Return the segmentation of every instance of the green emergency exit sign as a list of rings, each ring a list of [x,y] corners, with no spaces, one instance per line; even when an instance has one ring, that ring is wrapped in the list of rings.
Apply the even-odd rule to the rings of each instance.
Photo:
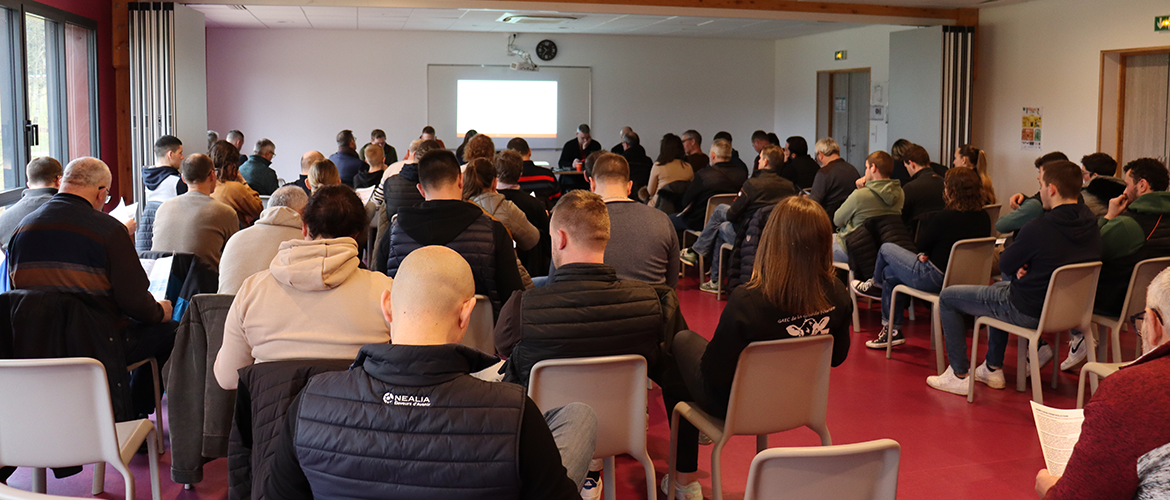
[[[1155,18],[1155,31],[1170,31],[1170,16],[1161,16]]]

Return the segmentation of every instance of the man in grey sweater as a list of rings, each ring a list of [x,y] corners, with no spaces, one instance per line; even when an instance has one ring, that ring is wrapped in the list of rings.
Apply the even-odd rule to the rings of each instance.
[[[35,158],[26,165],[27,189],[22,193],[22,197],[18,202],[4,210],[0,217],[0,248],[6,253],[9,240],[23,218],[37,209],[55,195],[58,191],[63,173],[63,168],[59,161],[51,157],[46,156]]]
[[[196,154],[186,157],[181,165],[181,174],[189,189],[187,193],[167,201],[159,208],[155,218],[152,251],[186,252],[194,254],[218,272],[219,262],[224,248],[229,238],[239,230],[235,209],[210,197],[216,186],[216,176],[212,160],[205,155]]]

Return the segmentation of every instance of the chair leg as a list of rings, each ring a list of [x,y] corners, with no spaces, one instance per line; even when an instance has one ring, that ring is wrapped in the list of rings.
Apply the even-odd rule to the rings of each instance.
[[[161,394],[159,366],[156,358],[150,358],[149,363],[151,367],[153,382],[155,409],[154,414],[155,418],[156,436],[160,455],[165,452],[164,433],[164,428],[161,399]]]
[[[908,316],[910,321],[916,321],[915,308],[915,302],[912,296],[909,301],[908,312]]]
[[[1111,329],[1111,341],[1113,353],[1113,363],[1123,363],[1123,356],[1121,355],[1120,336],[1120,330],[1127,324],[1124,320],[1115,328]],[[1136,327],[1136,321],[1130,320],[1128,323],[1130,331],[1137,332]],[[1140,346],[1141,342],[1136,343]]]
[[[938,375],[942,375],[945,370],[945,343],[942,337],[943,335],[941,324],[941,315],[937,304],[932,304],[932,348],[934,349],[936,358],[936,364]]]
[[[1034,341],[1029,341],[1028,353],[1030,361],[1031,369],[1033,400],[1040,404],[1043,404],[1042,387],[1042,382],[1040,379],[1040,369],[1038,355],[1038,348],[1039,340]],[[1054,360],[1054,364],[1059,362]]]
[[[856,333],[862,331],[860,325],[860,315],[858,305],[857,295],[851,284],[854,279],[854,275],[852,271],[849,271],[848,275],[849,283],[846,284],[848,288],[853,310],[853,329]]]
[[[768,448],[768,434],[756,435],[757,454],[762,451]]]
[[[827,427],[823,422],[818,426],[810,426],[818,435],[820,437],[822,446],[828,446],[832,445],[831,435]]]
[[[1053,372],[1051,386],[1054,389],[1058,388],[1060,368],[1059,370],[1060,360],[1059,354],[1061,343],[1061,338],[1062,336],[1061,332],[1056,332],[1054,347],[1054,352],[1052,364],[1053,364]]]
[[[106,462],[99,462],[94,464],[92,494],[95,495],[102,493],[104,490],[104,483],[106,467]]]
[[[974,371],[975,364],[977,357],[979,333],[982,325],[976,323],[973,328],[973,332],[971,350],[971,358],[967,376],[968,384],[968,402],[973,404],[975,388]]]
[[[47,493],[47,483],[46,468],[33,468],[30,488],[31,492],[38,493]],[[99,491],[93,493],[96,494],[101,492]]]
[[[603,458],[603,469],[604,479],[610,483],[608,488],[603,488],[603,492],[605,500],[616,500],[616,470],[614,464],[614,456]]]
[[[654,465],[651,459],[647,452],[644,451],[640,456],[635,457],[643,466],[646,478],[647,490],[647,499],[657,499],[655,479],[656,481]]]
[[[1086,376],[1086,372],[1083,368],[1079,373],[1078,387],[1077,400],[1077,404],[1076,408],[1079,409],[1083,408],[1084,402],[1084,396]]]
[[[149,469],[152,494],[152,500],[161,500],[161,489],[159,471],[159,455],[162,450],[162,445],[156,445],[156,441],[152,436],[148,436],[146,442],[148,447]],[[156,434],[160,431],[157,429],[151,431],[152,434]],[[133,500],[133,497],[127,497],[127,500]],[[156,384],[156,392],[158,390]],[[161,443],[161,439],[157,440]]]
[[[725,435],[721,441],[716,443],[713,448],[711,462],[712,500],[722,500],[721,462],[721,451],[726,442],[731,436]]]
[[[891,359],[892,355],[892,338],[888,337],[887,340],[886,359]],[[892,292],[891,300],[891,304],[896,304],[899,293],[896,290]],[[893,322],[893,316],[892,318],[893,306],[890,307],[891,313],[890,319],[892,325]]]
[[[668,475],[671,482],[677,481],[677,456],[678,434],[678,428],[680,420],[680,415],[677,410],[673,410],[671,419],[668,464]],[[667,484],[667,496],[668,500],[675,500],[675,489],[672,484]]]
[[[1027,383],[1026,367],[1027,351],[1030,341],[1023,337],[1018,337],[1017,348],[1017,391],[1022,393],[1027,390],[1026,382]]]

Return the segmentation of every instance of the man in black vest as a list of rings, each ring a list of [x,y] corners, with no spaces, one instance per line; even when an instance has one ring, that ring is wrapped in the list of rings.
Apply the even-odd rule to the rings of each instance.
[[[491,367],[498,359],[459,344],[465,334],[475,302],[471,268],[455,251],[432,245],[418,250],[404,260],[392,290],[382,294],[381,310],[391,328],[392,343],[364,345],[350,370],[316,375],[292,403],[271,464],[271,473],[264,490],[271,499],[351,498],[386,499],[476,499],[481,498],[576,499],[595,448],[597,419],[590,407],[576,402],[542,414],[520,385],[482,381],[469,374]]]
[[[446,150],[435,150],[423,155],[418,166],[419,179],[418,190],[426,200],[414,207],[401,207],[390,228],[387,258],[387,274],[394,278],[401,262],[410,253],[421,246],[442,245],[451,248],[460,254],[471,266],[475,280],[476,293],[488,296],[497,314],[500,306],[515,291],[524,289],[511,236],[501,223],[487,215],[477,205],[462,200],[462,176],[454,154]]]

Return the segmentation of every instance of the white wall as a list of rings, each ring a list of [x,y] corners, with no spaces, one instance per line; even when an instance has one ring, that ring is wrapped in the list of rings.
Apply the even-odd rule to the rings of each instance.
[[[943,32],[941,27],[931,27],[893,33],[889,35],[890,45],[889,84],[886,88],[889,96],[887,140],[883,149],[889,151],[894,141],[903,138],[924,147],[933,161],[940,161],[941,126],[943,91]],[[942,156],[942,163],[946,163],[947,156]]]
[[[816,115],[817,71],[869,68],[871,85],[889,82],[889,32],[911,29],[903,26],[882,26],[864,27],[775,41],[775,115],[774,130],[780,138],[797,135],[805,137],[811,148],[816,139]],[[870,121],[870,151],[887,149],[886,123]],[[834,51],[847,50],[847,60],[834,61]]]
[[[271,138],[278,146],[274,165],[281,176],[290,180],[299,170],[299,157],[305,150],[318,149],[327,155],[336,150],[334,138],[340,129],[351,128],[363,143],[372,128],[383,128],[401,155],[426,122],[427,64],[507,64],[516,58],[507,56],[505,33],[461,33],[451,32],[211,29],[207,33],[207,78],[208,126],[222,134],[235,127],[246,133],[246,154],[261,137]],[[549,65],[593,67],[592,110],[594,135],[607,149],[618,142],[619,127],[630,125],[638,132],[650,156],[656,156],[661,134],[695,128],[704,135],[705,146],[719,129],[730,131],[743,155],[750,155],[749,136],[754,129],[769,129],[773,123],[774,42],[764,41],[658,37],[563,35],[551,37],[558,44],[559,56]],[[517,43],[530,52],[542,36],[522,34]],[[453,131],[437,131],[451,149],[457,145]]]
[[[974,141],[989,153],[990,169],[1000,200],[1015,192],[1035,193],[1035,170],[1032,160],[1044,153],[1063,150],[1074,162],[1096,150],[1101,51],[1143,47],[1170,46],[1170,33],[1153,31],[1153,17],[1170,14],[1170,4],[1163,0],[1130,0],[1106,3],[1095,0],[1034,0],[1030,2],[981,10],[977,36],[978,49],[974,104]],[[1023,151],[1020,145],[1022,107],[1043,107],[1043,151]]]
[[[207,118],[207,108],[206,38],[205,17],[203,13],[182,5],[175,5],[175,91],[177,97],[174,118],[174,133],[186,146],[188,153],[202,151],[206,142]]]

